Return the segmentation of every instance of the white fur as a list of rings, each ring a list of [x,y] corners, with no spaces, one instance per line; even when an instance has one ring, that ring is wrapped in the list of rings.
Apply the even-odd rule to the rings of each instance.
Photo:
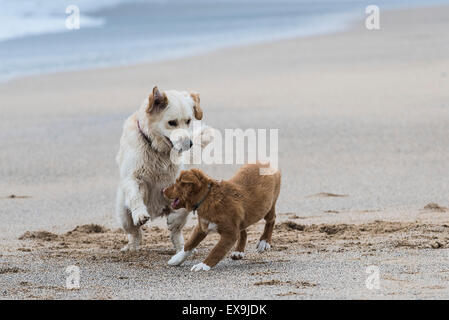
[[[264,240],[262,240],[257,243],[256,248],[259,253],[261,253],[265,251],[267,251],[271,249],[271,245],[267,242]]]
[[[171,257],[171,258],[168,262],[169,265],[177,266],[182,264],[192,253],[192,251],[185,251],[182,249],[177,253]]]
[[[210,232],[217,232],[217,224],[213,223],[210,223],[209,222],[207,231]]]
[[[218,228],[217,224],[211,222],[205,219],[201,219],[207,224],[207,228],[206,231],[207,233],[212,232],[217,232],[217,226]]]
[[[236,251],[232,252],[230,256],[231,256],[231,258],[236,260],[241,259],[245,256],[245,253],[243,252]]]
[[[191,271],[196,271],[194,272],[201,271],[209,271],[211,268],[205,264],[201,262],[201,263],[194,265],[191,269]]]
[[[117,193],[116,213],[120,224],[127,234],[129,243],[121,250],[138,250],[142,237],[140,227],[148,221],[164,215],[164,211],[172,211],[167,217],[167,224],[171,234],[171,239],[176,250],[180,251],[183,247],[184,242],[181,231],[185,224],[189,212],[185,209],[173,210],[169,207],[170,203],[162,194],[162,189],[167,187],[173,183],[182,168],[179,164],[174,163],[170,157],[172,148],[167,139],[168,137],[176,150],[183,150],[185,146],[190,144],[192,134],[191,129],[194,118],[193,106],[195,102],[187,92],[165,91],[169,105],[153,118],[158,120],[149,121],[148,106],[148,98],[144,101],[139,110],[127,119],[124,125],[118,154],[116,159],[120,170],[120,181]],[[151,140],[151,146],[142,136],[137,126],[138,121],[141,129]],[[171,128],[167,122],[172,120],[177,120],[179,124],[176,128]],[[173,134],[174,130],[179,130],[179,134]],[[190,124],[186,124],[188,119],[192,119]]]

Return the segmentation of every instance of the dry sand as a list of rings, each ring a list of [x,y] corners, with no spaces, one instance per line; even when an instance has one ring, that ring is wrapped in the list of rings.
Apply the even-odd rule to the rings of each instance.
[[[449,210],[449,43],[449,7],[381,13],[381,31],[367,31],[361,22],[348,32],[217,51],[194,57],[158,63],[24,78],[0,85],[0,164],[0,298],[126,298],[255,298],[259,299],[368,298],[449,298]],[[279,128],[279,155],[283,178],[273,250],[260,256],[253,248],[264,225],[260,223],[250,229],[247,257],[240,261],[224,260],[211,273],[190,273],[189,267],[204,257],[217,239],[212,235],[185,265],[177,268],[165,265],[172,252],[164,220],[151,222],[145,229],[145,248],[138,254],[118,252],[125,240],[114,219],[114,204],[117,170],[114,161],[123,120],[136,109],[155,83],[162,89],[173,88],[200,91],[206,122],[217,128]],[[70,264],[81,267],[81,290],[65,290],[66,269]],[[371,265],[380,267],[380,289],[370,290],[365,287],[366,268]],[[201,167],[215,178],[230,178],[236,166],[215,165]],[[185,232],[196,222],[192,218]]]

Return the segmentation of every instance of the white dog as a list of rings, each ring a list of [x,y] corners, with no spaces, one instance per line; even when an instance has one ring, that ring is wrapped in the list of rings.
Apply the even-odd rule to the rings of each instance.
[[[201,120],[202,116],[199,94],[175,91],[168,91],[162,92],[155,86],[153,91],[137,111],[126,120],[120,142],[120,148],[116,159],[120,169],[120,182],[117,195],[117,218],[128,236],[129,243],[121,250],[138,250],[142,238],[140,227],[150,219],[166,215],[168,228],[171,232],[171,239],[177,252],[183,248],[184,242],[181,231],[186,221],[189,212],[185,209],[175,210],[171,209],[170,202],[163,195],[162,190],[173,183],[182,168],[171,160],[174,151],[178,154],[192,148],[192,123],[194,119]]]

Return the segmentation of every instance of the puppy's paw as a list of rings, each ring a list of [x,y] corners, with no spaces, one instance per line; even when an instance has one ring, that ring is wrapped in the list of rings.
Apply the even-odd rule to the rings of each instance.
[[[257,243],[256,248],[257,252],[261,253],[265,251],[267,251],[271,249],[271,245],[267,242],[264,240],[262,240]]]
[[[235,251],[231,253],[230,257],[234,260],[238,260],[242,259],[245,255],[245,253],[243,252]]]
[[[205,264],[204,263],[200,263],[195,265],[191,268],[191,271],[196,271],[194,272],[201,271],[209,271],[211,268]]]
[[[168,261],[168,265],[177,266],[182,264],[192,253],[192,251],[186,251],[182,250],[180,251],[171,257],[172,258]]]
[[[150,216],[148,213],[146,208],[139,208],[132,212],[132,216],[134,225],[137,226],[141,226],[145,224],[150,218]]]

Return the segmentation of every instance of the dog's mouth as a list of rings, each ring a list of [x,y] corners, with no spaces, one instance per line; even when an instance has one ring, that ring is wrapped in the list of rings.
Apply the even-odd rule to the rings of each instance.
[[[171,205],[173,209],[177,209],[180,203],[180,202],[179,198],[175,198],[171,204]]]
[[[191,140],[187,140],[182,143],[173,143],[170,138],[164,135],[163,135],[169,147],[180,154],[181,153],[187,151],[192,148],[193,144],[193,143]]]

